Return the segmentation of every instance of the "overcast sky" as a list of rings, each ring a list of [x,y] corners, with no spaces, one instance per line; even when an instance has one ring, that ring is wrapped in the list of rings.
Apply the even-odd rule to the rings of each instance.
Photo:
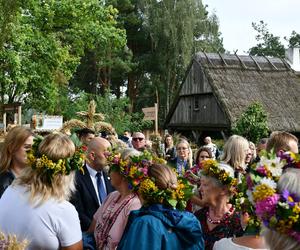
[[[256,33],[252,27],[251,23],[254,22],[258,23],[261,19],[267,24],[268,30],[273,34],[281,37],[282,42],[287,45],[283,38],[285,36],[290,37],[292,31],[294,30],[298,33],[300,33],[300,0],[253,0],[249,1],[243,0],[203,0],[203,4],[207,4],[209,13],[210,13],[214,10],[219,19],[220,25],[220,30],[222,34],[224,47],[227,51],[232,52],[238,49],[238,54],[245,54],[249,49],[257,44],[255,37]]]

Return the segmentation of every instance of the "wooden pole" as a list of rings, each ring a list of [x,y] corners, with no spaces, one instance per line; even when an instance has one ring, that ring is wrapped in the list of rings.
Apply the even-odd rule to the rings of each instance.
[[[17,124],[18,123],[17,118],[18,120],[18,114],[16,113],[14,113],[14,124]]]
[[[156,102],[155,105],[155,134],[158,135],[158,106]]]
[[[3,122],[4,128],[3,126],[4,132],[5,134],[6,132],[6,128],[7,128],[6,124],[7,126],[6,121],[6,112],[4,112],[3,115]]]
[[[21,106],[18,106],[18,125],[20,126],[23,124],[21,123],[22,111]]]

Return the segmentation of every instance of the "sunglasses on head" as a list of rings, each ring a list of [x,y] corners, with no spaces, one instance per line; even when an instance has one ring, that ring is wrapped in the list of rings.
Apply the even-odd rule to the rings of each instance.
[[[144,138],[132,138],[133,141],[139,141],[137,140],[141,141],[145,139]]]

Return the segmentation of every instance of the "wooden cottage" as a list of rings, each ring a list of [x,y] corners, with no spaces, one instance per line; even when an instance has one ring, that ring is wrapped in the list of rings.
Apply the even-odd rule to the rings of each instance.
[[[245,55],[241,56],[235,55],[199,52],[193,57],[183,82],[166,118],[165,127],[171,130],[182,132],[185,131],[193,131],[195,136],[204,131],[217,131],[224,132],[229,131],[236,120],[249,105],[256,101],[260,102],[268,114],[268,125],[271,130],[283,130],[295,133],[300,133],[300,78],[283,59],[275,58],[249,56]]]

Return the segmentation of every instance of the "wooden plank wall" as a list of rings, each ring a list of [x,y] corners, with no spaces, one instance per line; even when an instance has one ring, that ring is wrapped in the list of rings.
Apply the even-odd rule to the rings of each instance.
[[[188,74],[180,93],[180,96],[185,95],[196,94],[207,93],[211,93],[212,89],[202,69],[198,63],[194,62],[191,67],[190,70],[189,74]]]
[[[172,117],[170,121],[169,125],[175,124],[184,126],[188,126],[190,124],[196,125],[200,127],[207,127],[211,126],[216,127],[223,127],[228,125],[227,122],[226,117],[215,98],[212,92],[212,89],[202,69],[198,63],[194,62],[192,65],[180,92],[180,98],[178,104]],[[197,103],[197,107],[195,106]]]

